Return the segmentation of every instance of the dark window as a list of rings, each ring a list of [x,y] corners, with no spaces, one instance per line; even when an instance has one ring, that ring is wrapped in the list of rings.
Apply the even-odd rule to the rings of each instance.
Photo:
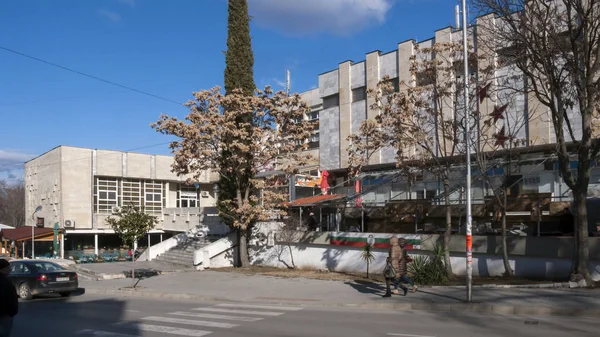
[[[367,99],[366,98],[366,88],[365,86],[357,88],[353,89],[352,90],[352,102],[356,102]]]
[[[334,94],[323,98],[323,109],[326,109],[334,107],[339,106],[339,96],[338,94]]]

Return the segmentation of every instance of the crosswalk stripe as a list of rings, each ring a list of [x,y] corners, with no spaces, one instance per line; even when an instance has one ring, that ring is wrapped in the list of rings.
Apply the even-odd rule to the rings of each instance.
[[[225,323],[194,320],[176,318],[166,317],[152,316],[142,318],[142,320],[154,321],[159,322],[172,323],[187,324],[192,325],[212,327],[221,328],[231,328],[239,326],[238,324]]]
[[[274,316],[278,316],[283,314],[285,313],[280,312],[258,311],[235,310],[226,309],[212,308],[195,308],[192,310],[203,311],[216,312],[227,313],[244,314],[255,315]]]
[[[295,307],[275,306],[257,305],[226,303],[222,303],[224,304],[219,304],[216,306],[223,307],[245,308],[266,309],[272,310],[291,311],[298,311],[304,309],[301,307]]]
[[[79,331],[78,331],[74,334],[81,335],[93,336],[110,337],[135,337],[137,336],[127,334],[115,333],[116,332],[101,331],[89,329],[84,329]]]
[[[128,322],[119,323],[113,324],[115,326],[130,329],[136,329],[145,331],[156,332],[164,334],[171,334],[187,336],[194,337],[201,337],[207,335],[211,333],[210,331],[196,330],[187,329],[165,326],[153,325],[140,323]]]
[[[215,314],[201,313],[178,312],[173,312],[168,315],[174,315],[190,317],[206,318],[237,321],[250,322],[255,322],[264,319],[262,318],[251,317],[235,316]]]

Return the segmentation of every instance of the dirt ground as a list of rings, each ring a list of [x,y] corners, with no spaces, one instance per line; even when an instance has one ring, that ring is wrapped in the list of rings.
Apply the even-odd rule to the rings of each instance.
[[[380,270],[370,274],[370,278],[366,278],[366,273],[345,273],[304,269],[289,269],[269,267],[252,266],[247,268],[235,268],[231,267],[225,268],[213,269],[214,271],[223,272],[230,272],[241,273],[247,275],[260,275],[287,278],[303,278],[323,280],[348,281],[349,280],[359,281],[384,282]],[[508,278],[502,277],[473,277],[473,285],[495,284],[502,285],[520,285],[544,283],[555,282],[561,282],[561,280],[535,280],[513,277]],[[464,277],[457,277],[449,282],[447,285],[463,285],[467,282]]]

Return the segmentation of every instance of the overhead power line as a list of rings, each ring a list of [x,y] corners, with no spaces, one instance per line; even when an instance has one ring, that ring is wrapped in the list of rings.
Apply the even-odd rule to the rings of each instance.
[[[14,54],[37,61],[54,67],[74,73],[106,83],[112,85],[155,98],[161,100],[182,106],[183,104],[179,102],[147,92],[128,86],[124,85],[108,80],[92,75],[85,73],[48,61],[29,55],[23,53],[0,45],[0,49],[1,49]]]

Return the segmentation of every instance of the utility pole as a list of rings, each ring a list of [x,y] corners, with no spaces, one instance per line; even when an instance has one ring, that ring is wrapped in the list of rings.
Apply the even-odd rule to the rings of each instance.
[[[469,102],[469,77],[467,31],[467,13],[466,0],[462,0],[462,20],[463,42],[464,86],[463,88],[465,113],[465,131],[466,153],[466,165],[467,169],[466,178],[466,265],[467,297],[467,302],[472,302],[472,225],[471,202],[471,154]]]

